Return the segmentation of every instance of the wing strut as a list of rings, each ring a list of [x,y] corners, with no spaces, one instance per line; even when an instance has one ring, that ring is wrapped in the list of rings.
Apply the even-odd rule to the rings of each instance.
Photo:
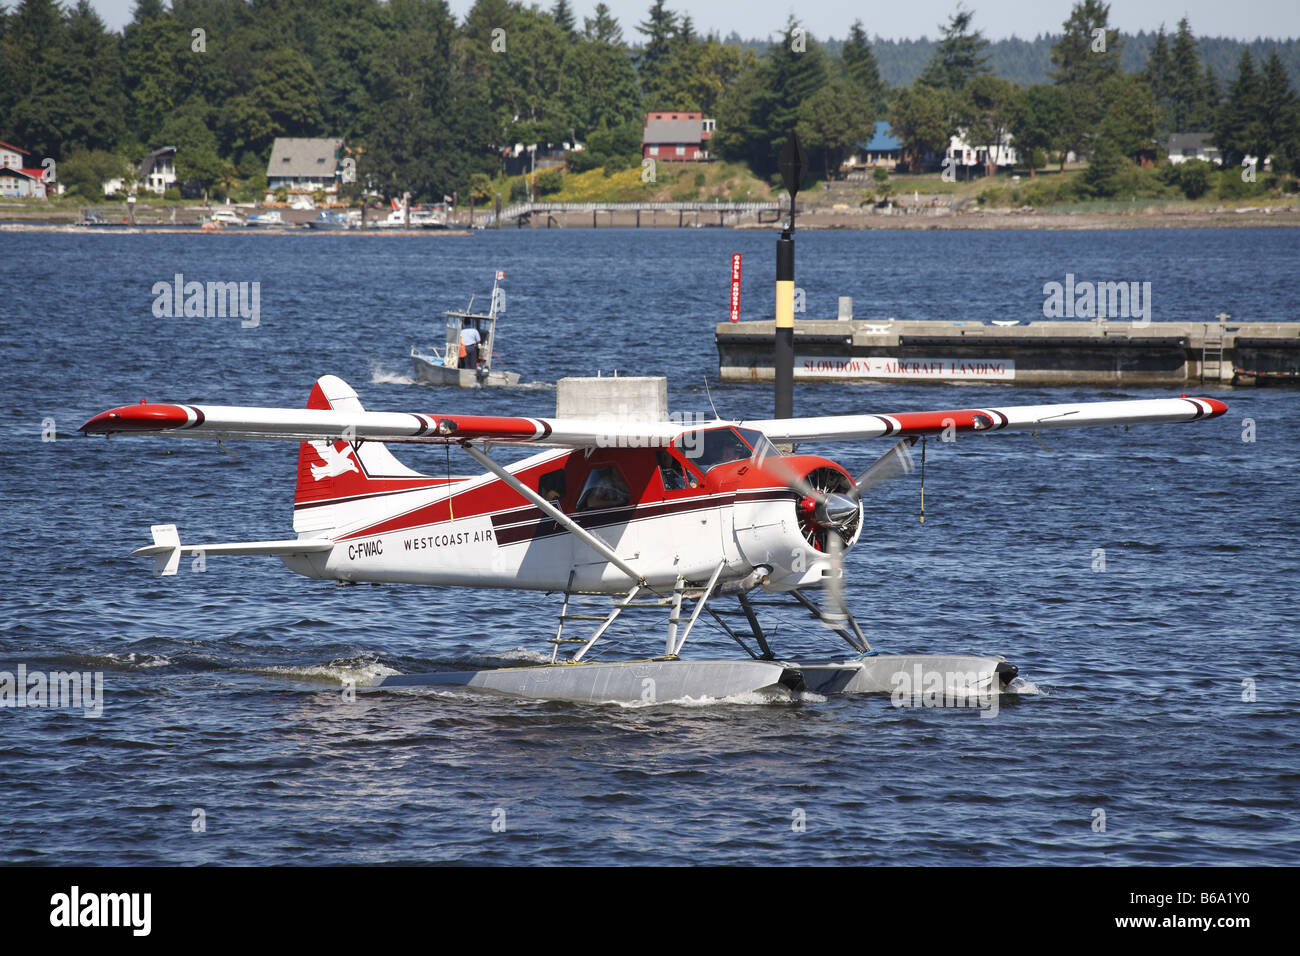
[[[521,481],[467,441],[461,443],[461,447],[480,464],[534,504],[559,524],[568,530],[629,577],[639,585],[645,586],[644,577],[619,557],[613,549]]]

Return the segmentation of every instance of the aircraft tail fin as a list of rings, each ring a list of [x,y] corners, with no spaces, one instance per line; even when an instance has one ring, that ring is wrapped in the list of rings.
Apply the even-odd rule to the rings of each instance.
[[[397,503],[393,498],[404,493],[444,486],[447,479],[424,475],[403,465],[382,442],[334,440],[300,443],[294,503],[294,530],[300,534],[322,532],[375,519],[393,511]],[[340,378],[327,374],[316,381],[307,404],[307,408],[362,412],[363,407],[354,390]]]

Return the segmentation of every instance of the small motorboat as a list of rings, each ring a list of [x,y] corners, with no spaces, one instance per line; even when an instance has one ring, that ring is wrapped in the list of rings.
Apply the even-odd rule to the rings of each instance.
[[[504,271],[496,270],[490,309],[486,315],[473,313],[474,296],[465,311],[451,310],[445,312],[445,337],[443,346],[423,353],[413,346],[410,353],[413,360],[416,380],[422,384],[466,387],[509,386],[518,384],[521,374],[494,367],[496,326],[500,314],[505,311],[505,295],[499,284],[505,277]],[[461,358],[462,332],[470,328],[476,330],[479,337],[476,364],[467,368],[467,361]]]

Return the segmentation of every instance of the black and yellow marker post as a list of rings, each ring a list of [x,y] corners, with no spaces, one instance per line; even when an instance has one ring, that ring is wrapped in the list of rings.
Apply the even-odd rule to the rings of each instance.
[[[791,130],[780,155],[779,166],[784,184],[790,196],[790,219],[777,244],[775,308],[775,342],[774,361],[775,383],[775,419],[793,417],[793,371],[794,253],[795,199],[807,167],[806,155],[796,132]]]

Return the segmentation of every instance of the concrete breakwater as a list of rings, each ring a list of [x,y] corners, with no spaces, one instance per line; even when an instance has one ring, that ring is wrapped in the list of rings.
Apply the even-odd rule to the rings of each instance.
[[[841,319],[796,320],[794,380],[945,382],[964,381],[1075,385],[1182,385],[1188,383],[1251,385],[1277,381],[1300,382],[1300,323],[1049,321],[994,325],[975,321],[916,321]],[[772,381],[774,321],[718,323],[715,335],[721,378],[725,381]]]

